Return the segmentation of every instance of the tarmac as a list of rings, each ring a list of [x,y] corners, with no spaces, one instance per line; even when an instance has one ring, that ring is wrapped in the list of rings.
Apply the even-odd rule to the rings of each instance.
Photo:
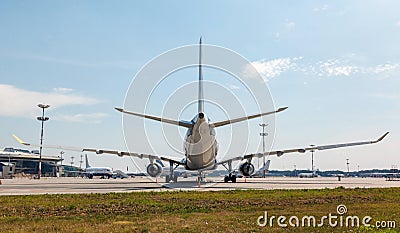
[[[98,179],[76,178],[43,178],[39,180],[23,178],[5,179],[0,180],[0,195],[23,195],[46,194],[63,194],[86,193],[132,192],[139,191],[165,191],[188,190],[199,191],[238,190],[247,190],[251,189],[258,190],[287,189],[313,189],[336,188],[340,187],[349,188],[379,188],[400,187],[400,181],[388,181],[384,178],[341,178],[340,182],[337,177],[324,177],[308,178],[286,177],[250,178],[245,179],[243,178],[237,179],[237,183],[224,183],[222,177],[214,177],[206,178],[206,182],[203,182],[199,185],[195,177],[184,178],[180,178],[177,183],[165,183],[145,177],[134,177],[136,178],[116,179]],[[163,181],[163,177],[158,179]]]

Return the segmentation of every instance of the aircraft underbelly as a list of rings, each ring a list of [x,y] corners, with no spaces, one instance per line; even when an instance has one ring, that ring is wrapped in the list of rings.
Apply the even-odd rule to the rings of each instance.
[[[200,128],[194,127],[194,133],[187,138],[185,144],[186,164],[186,168],[190,170],[197,170],[207,168],[214,165],[215,161],[217,148],[217,144],[215,136],[211,135],[208,125],[202,124]]]
[[[215,150],[213,145],[212,147],[200,154],[188,154],[187,157],[187,164],[186,162],[187,169],[193,170],[197,170],[206,168],[214,165],[215,161]]]

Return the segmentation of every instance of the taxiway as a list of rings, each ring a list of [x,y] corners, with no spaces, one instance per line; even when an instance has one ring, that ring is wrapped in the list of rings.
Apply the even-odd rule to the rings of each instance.
[[[251,189],[263,189],[267,190],[276,189],[317,189],[342,187],[347,188],[377,188],[400,187],[400,181],[387,181],[383,178],[344,178],[340,181],[335,177],[300,178],[294,177],[278,177],[238,179],[238,183],[224,183],[221,178],[214,178],[216,177],[207,178],[205,183],[201,183],[200,188],[194,178],[181,178],[178,183],[169,183],[157,182],[149,178],[143,177],[135,177],[137,178],[119,179],[95,179],[73,178],[43,178],[40,180],[26,179],[18,178],[20,179],[1,180],[0,191],[0,195],[20,195],[43,194],[91,193],[125,192],[144,191],[171,191],[178,190],[215,191],[219,190],[240,189],[244,190]]]

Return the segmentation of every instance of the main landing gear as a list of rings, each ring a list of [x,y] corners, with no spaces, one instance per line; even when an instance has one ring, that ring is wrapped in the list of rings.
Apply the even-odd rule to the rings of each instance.
[[[237,179],[236,175],[235,175],[231,173],[228,173],[230,174],[224,177],[224,182],[226,183],[230,181],[232,181],[232,183],[236,183],[236,177]]]
[[[228,171],[229,173],[230,174],[224,177],[224,182],[226,183],[230,181],[232,181],[232,183],[236,183],[236,177],[237,179],[236,175],[233,174],[232,165],[232,161],[229,161],[227,162],[228,166],[227,168],[226,164],[222,164]]]
[[[164,182],[169,183],[170,181],[174,181],[172,182],[176,183],[178,182],[178,176],[173,174],[172,173],[172,177],[171,175],[166,175],[166,181]]]
[[[170,174],[168,175],[166,175],[166,183],[170,183],[168,182],[173,181],[175,183],[179,182],[178,181],[178,178],[179,174],[175,174],[174,171],[179,165],[179,164],[174,167],[174,162],[172,161],[168,162],[170,163]]]
[[[200,183],[205,182],[205,176],[203,174],[201,170],[198,171],[198,176],[196,180],[199,184]]]

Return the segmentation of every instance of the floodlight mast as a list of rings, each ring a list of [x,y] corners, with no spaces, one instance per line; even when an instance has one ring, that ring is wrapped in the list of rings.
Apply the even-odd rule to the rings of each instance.
[[[265,178],[265,136],[269,135],[266,133],[265,132],[265,127],[269,125],[264,123],[263,123],[258,125],[262,127],[262,133],[260,133],[260,136],[262,136],[263,142],[263,166],[262,164],[263,172],[263,178]]]
[[[313,176],[315,175],[314,170],[314,154],[315,150],[313,148],[311,151],[311,169]],[[316,146],[312,144],[309,146],[312,147],[312,148]]]
[[[44,122],[50,119],[49,118],[44,116],[45,109],[50,107],[50,105],[42,104],[38,104],[38,107],[42,109],[42,116],[37,117],[37,120],[41,121],[41,132],[40,145],[39,158],[38,175],[38,179],[42,178],[41,177],[42,167],[42,156],[43,140],[43,136]]]

